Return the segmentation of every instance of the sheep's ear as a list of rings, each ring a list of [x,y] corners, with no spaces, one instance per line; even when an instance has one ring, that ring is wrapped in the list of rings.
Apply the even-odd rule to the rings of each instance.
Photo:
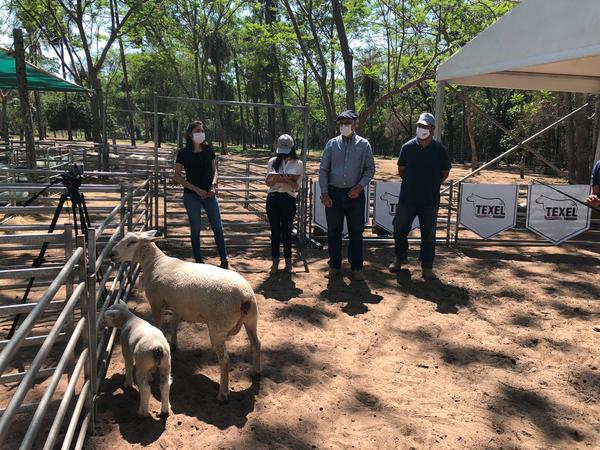
[[[141,233],[142,238],[143,238],[152,242],[155,241],[161,237],[159,237],[157,236],[158,232],[158,230],[149,230]]]

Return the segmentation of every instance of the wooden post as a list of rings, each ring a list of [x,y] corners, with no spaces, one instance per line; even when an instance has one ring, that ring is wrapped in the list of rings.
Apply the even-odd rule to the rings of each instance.
[[[33,132],[33,125],[30,106],[26,74],[26,65],[24,53],[23,33],[21,29],[15,28],[13,31],[13,35],[15,52],[14,56],[15,58],[16,72],[20,102],[20,107],[22,116],[26,147],[26,159],[28,168],[35,169],[36,165],[36,159]]]

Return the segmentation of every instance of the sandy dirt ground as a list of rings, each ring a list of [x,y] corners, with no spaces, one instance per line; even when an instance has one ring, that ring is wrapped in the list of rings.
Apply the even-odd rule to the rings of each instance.
[[[392,247],[365,248],[365,282],[354,282],[346,275],[333,281],[325,279],[327,250],[312,249],[305,252],[308,271],[297,253],[293,275],[269,274],[268,248],[231,247],[231,263],[254,287],[260,310],[259,331],[262,342],[263,376],[257,383],[250,379],[249,346],[244,330],[227,343],[231,361],[231,397],[226,405],[216,402],[219,371],[205,325],[181,323],[178,350],[173,357],[172,411],[167,418],[159,417],[159,386],[154,382],[150,419],[135,416],[139,400],[137,387],[123,390],[124,368],[120,348],[117,344],[98,402],[96,431],[86,444],[89,449],[151,448],[156,449],[290,449],[565,448],[600,448],[600,358],[597,350],[600,337],[591,327],[600,323],[598,247],[580,248],[568,244],[558,247],[438,247],[437,270],[440,282],[424,282],[420,275],[417,246],[412,245],[409,265],[396,276],[386,271],[393,257]],[[503,168],[476,176],[475,182],[527,183],[538,175],[528,173],[522,181],[517,171]],[[191,259],[190,243],[185,239],[165,239],[158,244],[170,256]],[[150,320],[149,306],[142,292],[135,291],[128,304],[140,316]],[[377,180],[395,180],[395,160],[377,160]],[[208,263],[218,263],[210,238],[204,241]],[[456,167],[451,177],[455,179],[469,172],[466,167]],[[307,171],[314,178],[318,165],[311,160]],[[237,220],[258,220],[255,215],[238,215]],[[168,316],[163,328],[168,336]],[[558,181],[552,177],[541,177],[545,181]]]
[[[591,329],[600,319],[597,247],[585,249],[566,245],[560,247],[522,248],[499,247],[455,248],[439,247],[436,266],[440,282],[423,282],[417,260],[418,249],[413,246],[408,267],[396,276],[386,272],[393,255],[391,247],[365,249],[367,282],[354,282],[346,276],[333,281],[325,279],[327,250],[310,250],[305,254],[309,273],[297,259],[293,275],[268,274],[268,250],[263,248],[232,250],[232,264],[254,287],[259,305],[264,373],[259,383],[249,378],[249,344],[243,331],[228,342],[231,359],[231,397],[227,405],[217,403],[218,366],[204,325],[183,323],[179,331],[180,349],[173,356],[172,414],[160,419],[158,386],[154,384],[150,418],[140,419],[135,414],[139,398],[137,388],[123,390],[124,371],[120,348],[116,347],[98,405],[98,426],[88,445],[92,449],[135,448],[293,449],[492,448],[596,448],[600,446],[600,362],[597,348],[600,336]],[[478,177],[477,181],[529,183],[531,174],[521,181],[515,171],[497,170]],[[168,255],[191,258],[187,240],[167,240],[158,244]],[[149,320],[149,307],[142,293],[136,292],[128,304],[139,315]],[[395,160],[378,161],[378,179],[394,179]],[[453,177],[466,173],[467,168],[458,168]],[[209,249],[209,262],[218,263]]]

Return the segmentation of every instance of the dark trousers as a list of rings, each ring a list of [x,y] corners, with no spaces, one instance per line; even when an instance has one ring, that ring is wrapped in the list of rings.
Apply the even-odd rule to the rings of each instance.
[[[401,261],[406,259],[408,247],[408,235],[411,229],[415,217],[418,217],[421,236],[420,256],[419,259],[423,268],[432,268],[435,255],[436,231],[437,225],[438,205],[414,205],[402,203],[398,203],[396,209],[396,214],[394,220],[394,230],[395,250],[396,258]]]
[[[346,219],[348,231],[349,244],[348,249],[348,258],[352,270],[361,270],[363,266],[363,236],[365,217],[365,196],[364,191],[355,199],[351,199],[347,195],[351,188],[339,189],[329,185],[328,192],[333,202],[332,207],[325,209],[328,232],[329,267],[338,269],[341,267],[342,257],[342,238],[344,218]]]
[[[273,259],[279,259],[280,255],[280,245],[283,241],[283,246],[284,258],[289,259],[292,255],[291,245],[292,241],[292,232],[293,224],[296,212],[296,198],[286,193],[276,193],[269,193],[267,197],[266,207],[271,233],[271,251]]]

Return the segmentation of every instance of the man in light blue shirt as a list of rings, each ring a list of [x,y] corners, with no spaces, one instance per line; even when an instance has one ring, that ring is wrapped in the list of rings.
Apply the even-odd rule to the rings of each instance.
[[[372,150],[368,141],[355,133],[356,122],[358,115],[355,111],[348,110],[340,114],[337,118],[341,134],[329,140],[325,147],[319,170],[319,182],[321,190],[321,200],[325,207],[328,231],[329,273],[330,278],[339,274],[342,260],[342,237],[344,218],[346,218],[349,238],[348,256],[354,280],[364,281],[363,266],[363,247],[364,215],[366,198],[364,190],[369,184],[375,172],[375,165]]]

